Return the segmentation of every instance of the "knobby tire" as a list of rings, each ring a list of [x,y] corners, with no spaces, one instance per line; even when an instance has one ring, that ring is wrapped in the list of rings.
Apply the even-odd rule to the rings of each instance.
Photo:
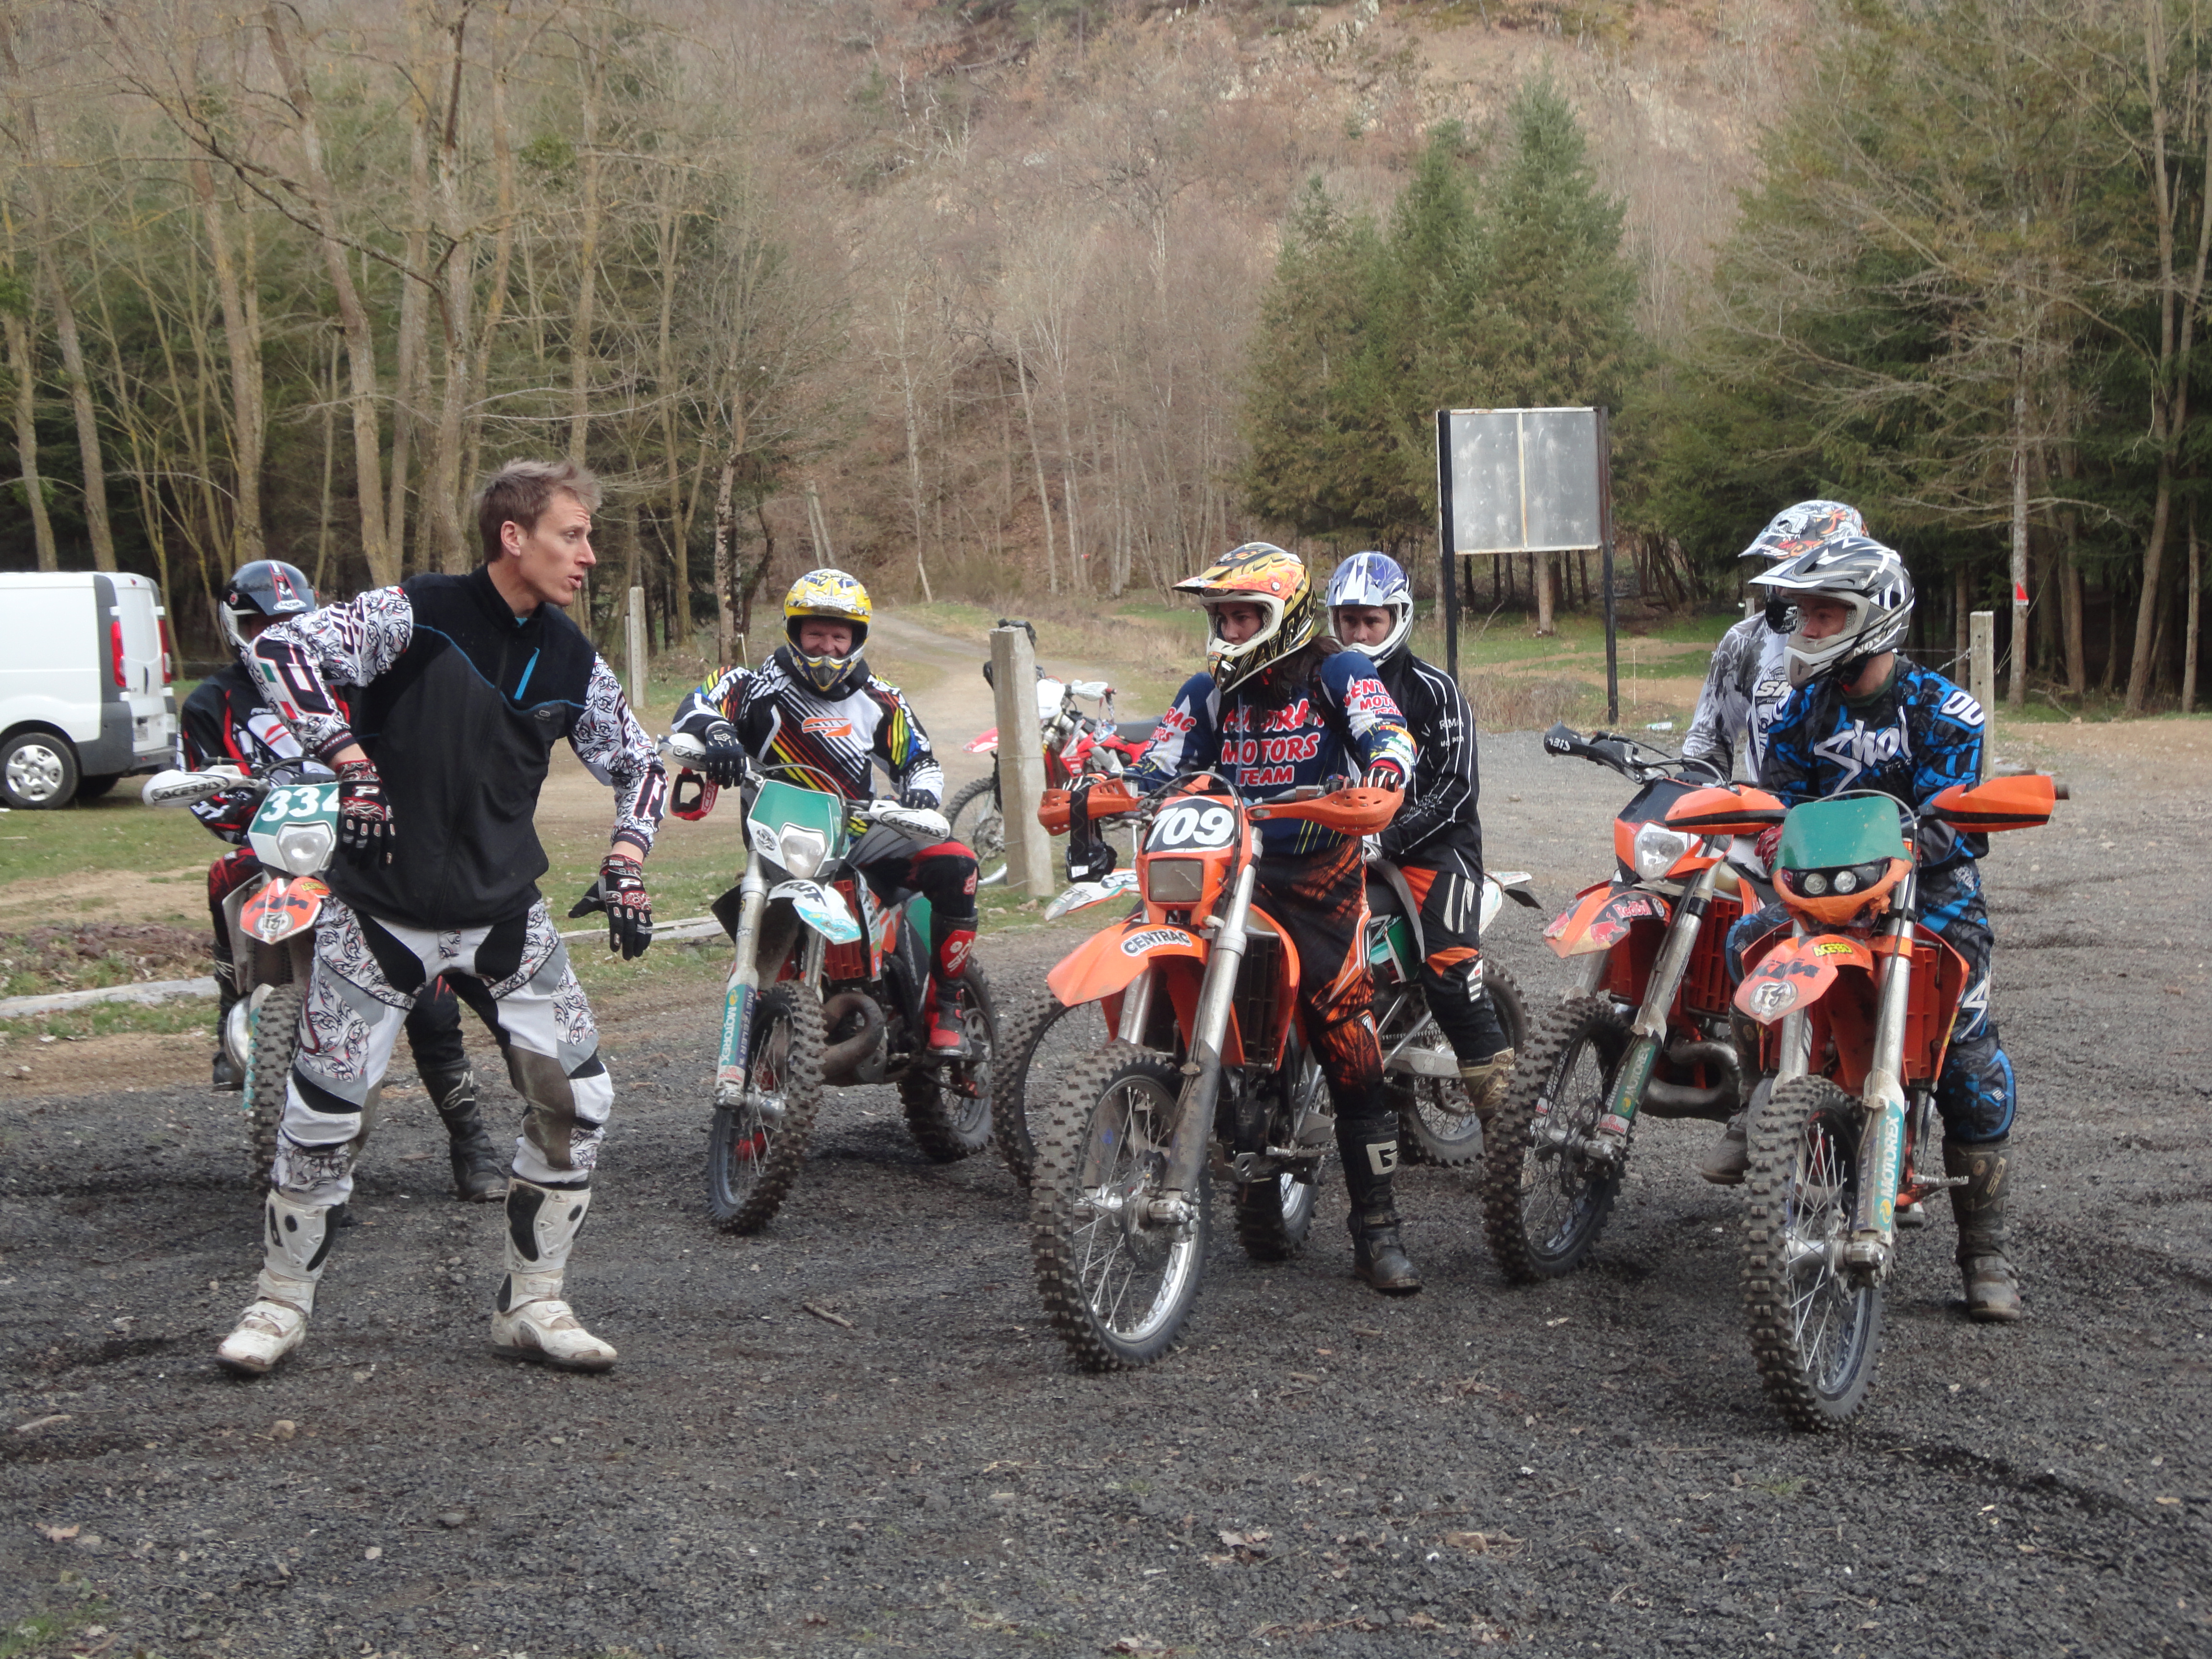
[[[975,1058],[939,1067],[917,1064],[898,1084],[897,1091],[910,1133],[922,1152],[935,1163],[951,1163],[970,1157],[992,1140],[994,1075],[1000,1063],[999,1026],[988,981],[981,968],[971,962],[959,981],[962,1015]],[[976,1086],[974,1095],[961,1094],[946,1085],[945,1076],[955,1070],[965,1070]]]
[[[799,981],[786,980],[760,992],[746,1058],[748,1090],[757,1090],[762,1060],[769,1056],[772,1078],[780,1084],[786,1113],[781,1125],[771,1125],[747,1103],[716,1107],[710,1128],[706,1182],[708,1215],[722,1231],[742,1234],[757,1232],[774,1217],[796,1179],[823,1091],[823,1071],[826,1031],[818,994]],[[770,1052],[779,1033],[784,1037],[780,1057]]]
[[[1595,1164],[1580,1153],[1539,1145],[1534,1133],[1540,1124],[1568,1122],[1578,1136],[1593,1133],[1613,1077],[1629,1045],[1626,1023],[1602,997],[1577,996],[1540,1017],[1516,1061],[1506,1097],[1490,1126],[1480,1188],[1487,1237],[1494,1256],[1508,1281],[1524,1284],[1565,1274],[1581,1266],[1599,1237],[1618,1195],[1622,1170]]]

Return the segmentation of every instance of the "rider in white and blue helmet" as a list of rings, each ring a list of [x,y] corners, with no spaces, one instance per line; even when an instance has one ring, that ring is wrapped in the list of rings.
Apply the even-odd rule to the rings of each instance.
[[[1482,860],[1475,727],[1470,707],[1452,677],[1417,658],[1409,648],[1415,600],[1405,569],[1382,551],[1367,550],[1347,558],[1333,572],[1325,592],[1332,630],[1340,644],[1369,655],[1419,747],[1405,805],[1379,837],[1381,854],[1398,866],[1419,908],[1425,957],[1421,978],[1430,1010],[1455,1052],[1464,1090],[1478,1112],[1486,1118],[1502,1097],[1516,1056],[1485,981],[1479,941]]]

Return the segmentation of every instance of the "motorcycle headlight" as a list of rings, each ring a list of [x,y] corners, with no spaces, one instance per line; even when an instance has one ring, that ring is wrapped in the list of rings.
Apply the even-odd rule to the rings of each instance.
[[[276,834],[277,864],[289,874],[313,875],[326,867],[335,850],[336,837],[331,825],[319,822],[286,823]]]
[[[1781,880],[1792,893],[1817,898],[1831,894],[1845,896],[1881,884],[1887,867],[1887,860],[1877,860],[1846,866],[1810,870],[1786,870],[1781,872]]]
[[[779,860],[791,876],[802,879],[811,878],[820,867],[828,850],[828,836],[820,830],[796,826],[787,826],[781,832]]]
[[[1633,842],[1634,862],[1638,875],[1647,881],[1664,877],[1677,863],[1692,852],[1696,843],[1693,836],[1656,823],[1646,823],[1638,827]]]
[[[1146,862],[1145,878],[1146,897],[1151,902],[1164,904],[1195,904],[1203,892],[1205,860],[1195,859],[1156,857]]]

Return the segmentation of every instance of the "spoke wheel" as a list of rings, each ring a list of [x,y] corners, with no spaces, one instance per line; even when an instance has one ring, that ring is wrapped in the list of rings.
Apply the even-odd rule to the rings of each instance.
[[[708,1215],[724,1231],[756,1232],[774,1217],[796,1177],[823,1092],[822,1069],[826,1038],[820,998],[810,987],[787,980],[759,993],[747,1047],[745,1088],[738,1104],[716,1107],[710,1127],[706,1181]]]
[[[1256,1261],[1287,1261],[1301,1252],[1308,1240],[1317,1205],[1319,1163],[1297,1174],[1285,1173],[1238,1186],[1236,1195],[1237,1239],[1248,1256]],[[1325,1084],[1318,1062],[1306,1056],[1293,1085],[1292,1109],[1288,1121],[1294,1122],[1317,1100]]]
[[[245,1102],[247,1114],[249,1175],[258,1184],[270,1182],[287,1094],[289,1077],[296,1052],[305,987],[295,981],[274,987],[258,1010],[248,1016],[250,1083]]]
[[[1778,1086],[1751,1122],[1743,1287],[1753,1352],[1765,1391],[1795,1426],[1819,1431],[1847,1423],[1862,1408],[1875,1369],[1884,1311],[1883,1290],[1876,1282],[1855,1282],[1840,1261],[1858,1199],[1860,1117],[1857,1103],[1829,1079],[1809,1076]]]
[[[953,797],[946,812],[951,838],[966,845],[977,859],[984,885],[1004,878],[1006,860],[1003,809],[993,795],[993,778],[988,775],[963,787]]]
[[[1595,1133],[1613,1077],[1628,1047],[1627,1027],[1602,998],[1576,997],[1543,1017],[1517,1056],[1513,1079],[1492,1125],[1481,1187],[1486,1227],[1493,1254],[1508,1280],[1522,1284],[1562,1275],[1578,1267],[1594,1245],[1619,1194],[1622,1166],[1589,1158],[1581,1144]]]
[[[1486,1138],[1482,1122],[1468,1108],[1463,1089],[1455,1079],[1422,1077],[1392,1082],[1391,1095],[1399,1114],[1406,1161],[1457,1168],[1478,1163],[1485,1155]],[[1528,1031],[1528,1018],[1518,983],[1503,969],[1486,960],[1483,978],[1509,1046],[1517,1056],[1525,1054]],[[1438,1033],[1437,1043],[1448,1055],[1450,1050]]]
[[[1015,1007],[1004,1021],[994,1071],[991,1125],[998,1149],[1011,1174],[1025,1188],[1030,1185],[1042,1119],[1060,1096],[1073,1068],[1114,1039],[1102,1003],[1095,1001],[1071,1006],[1060,1003],[1048,990],[1041,990]]]
[[[937,1067],[921,1062],[900,1081],[897,1091],[912,1136],[925,1154],[935,1163],[962,1161],[981,1149],[992,1138],[994,1076],[998,1067],[999,1027],[988,982],[981,967],[970,963],[958,983],[960,1012],[971,1057]]]
[[[1202,1173],[1186,1221],[1164,1223],[1152,1217],[1175,1121],[1182,1078],[1170,1061],[1116,1044],[1097,1053],[1072,1073],[1064,1093],[1043,1122],[1032,1188],[1032,1247],[1041,1296],[1049,1317],[1079,1366],[1099,1371],[1146,1365],[1162,1357],[1178,1335],[1200,1285],[1208,1240],[1207,1190]]]

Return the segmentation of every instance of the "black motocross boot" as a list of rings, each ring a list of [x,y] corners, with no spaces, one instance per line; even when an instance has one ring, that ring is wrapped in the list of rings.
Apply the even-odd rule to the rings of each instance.
[[[211,1089],[216,1091],[241,1091],[245,1077],[233,1063],[224,1042],[223,1036],[229,1015],[240,995],[234,983],[233,958],[226,945],[219,941],[213,951],[213,976],[218,991],[218,1008],[216,1024],[216,1043],[212,1061]]]
[[[449,1136],[449,1148],[456,1196],[465,1201],[491,1201],[503,1198],[507,1188],[497,1155],[481,1119],[477,1096],[477,1082],[471,1069],[465,1065],[455,1071],[438,1071],[422,1079]]]
[[[1401,1240],[1392,1180],[1400,1152],[1395,1118],[1381,1118],[1349,1121],[1339,1114],[1339,1147],[1345,1166],[1351,1209],[1349,1225],[1354,1244],[1354,1276],[1384,1295],[1406,1296],[1419,1291],[1422,1282]]]
[[[1948,1189],[1959,1234],[1956,1260],[1961,1270],[1968,1315],[1980,1322],[2010,1322],[2020,1319],[2022,1310],[2016,1276],[2004,1250],[2008,1242],[2007,1139],[1964,1145],[1946,1139],[1943,1148],[1946,1175],[1954,1178],[1965,1177],[1965,1183]]]

